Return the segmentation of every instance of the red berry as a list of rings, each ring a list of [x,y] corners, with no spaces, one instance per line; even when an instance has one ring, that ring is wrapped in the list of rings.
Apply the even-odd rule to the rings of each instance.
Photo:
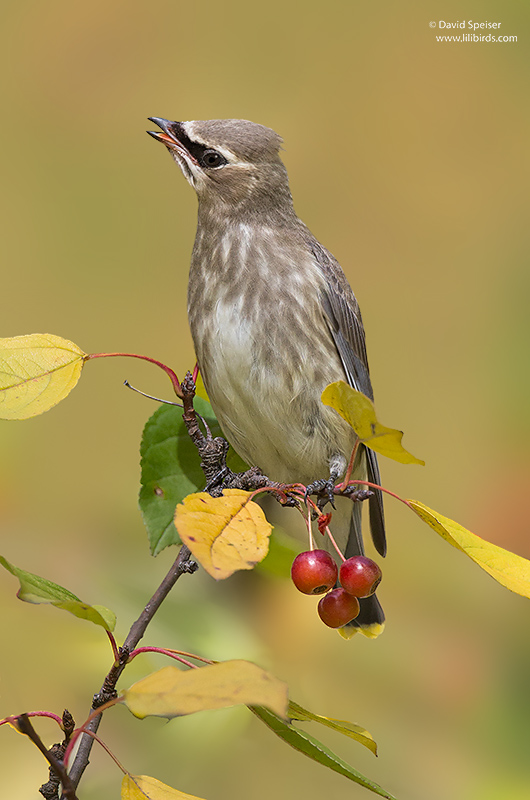
[[[298,590],[305,594],[322,594],[330,589],[337,582],[338,570],[337,565],[327,551],[318,549],[301,553],[294,559],[291,570],[291,575],[293,582]]]
[[[321,619],[328,627],[335,628],[341,627],[354,619],[359,613],[360,609],[359,600],[355,597],[347,592],[341,586],[332,590],[321,599],[318,604],[318,613]]]
[[[343,562],[340,568],[339,578],[341,586],[351,595],[362,598],[367,597],[373,594],[381,580],[382,576],[381,570],[377,563],[367,557],[359,555],[350,558]]]

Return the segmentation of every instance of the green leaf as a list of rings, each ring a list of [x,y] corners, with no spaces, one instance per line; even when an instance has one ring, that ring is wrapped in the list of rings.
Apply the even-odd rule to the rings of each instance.
[[[286,722],[267,709],[254,706],[249,709],[268,726],[271,730],[288,744],[313,760],[327,767],[388,800],[397,800],[394,796],[350,766],[319,741],[308,734],[295,728],[292,724]]]
[[[510,590],[523,596],[530,598],[530,561],[483,539],[452,520],[427,507],[418,501],[408,500],[408,504],[417,515],[431,527],[446,541],[454,547],[462,551],[498,582]]]
[[[44,413],[67,396],[77,383],[80,377],[86,354],[70,341],[51,334],[32,334],[15,337],[0,339],[0,418],[22,420]]]
[[[19,580],[20,588],[17,594],[20,600],[34,604],[50,604],[67,611],[77,617],[101,626],[108,631],[113,631],[116,623],[116,617],[114,613],[103,606],[86,604],[68,590],[46,579],[16,567],[0,555],[0,564]]]
[[[158,716],[169,718],[191,714],[204,710],[218,709],[240,704],[258,704],[272,709],[280,715],[287,715],[287,685],[252,662],[241,660],[231,660],[193,669],[184,670],[171,666],[160,669],[137,682],[122,693],[121,699],[135,717]]]
[[[144,426],[141,447],[141,485],[139,504],[147,531],[152,554],[156,555],[169,545],[181,543],[174,523],[175,507],[187,496],[204,486],[205,481],[198,453],[188,434],[182,418],[182,408],[162,404]],[[197,396],[193,404],[197,413],[204,417],[213,436],[222,436],[221,430],[209,403]],[[244,471],[248,467],[232,450],[228,464],[234,472]]]
[[[371,400],[363,394],[354,389],[343,381],[338,381],[326,386],[321,396],[322,402],[336,410],[354,430],[358,437],[360,442],[371,449],[385,456],[404,464],[417,464],[424,465],[425,462],[415,457],[402,447],[401,442],[403,432],[382,425],[377,419],[374,406]]]
[[[288,711],[288,716],[292,720],[307,722],[313,721],[321,724],[349,737],[357,741],[369,749],[375,755],[377,755],[377,745],[370,733],[360,726],[348,721],[334,719],[319,715],[305,709],[296,703],[290,701]]]

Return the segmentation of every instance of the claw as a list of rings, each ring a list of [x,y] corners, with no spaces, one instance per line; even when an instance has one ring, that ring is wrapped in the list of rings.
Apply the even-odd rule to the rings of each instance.
[[[331,476],[330,478],[317,480],[307,486],[304,496],[305,501],[310,495],[315,494],[317,495],[316,505],[321,512],[328,502],[335,509],[334,495],[335,481],[335,477]]]

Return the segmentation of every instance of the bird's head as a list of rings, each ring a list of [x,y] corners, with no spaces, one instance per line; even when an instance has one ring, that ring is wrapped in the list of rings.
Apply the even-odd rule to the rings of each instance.
[[[150,135],[165,145],[189,182],[196,191],[200,201],[237,207],[275,204],[291,203],[287,174],[279,155],[282,138],[270,128],[245,120],[234,119],[178,122],[156,117],[148,118],[160,127],[162,132],[147,131]]]

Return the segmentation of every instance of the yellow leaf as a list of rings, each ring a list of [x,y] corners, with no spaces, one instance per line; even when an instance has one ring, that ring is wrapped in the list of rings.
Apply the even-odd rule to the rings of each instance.
[[[172,788],[152,777],[143,775],[137,776],[126,774],[122,782],[121,793],[121,800],[154,800],[201,800],[201,798],[196,797]]]
[[[137,682],[122,694],[122,699],[133,715],[142,718],[150,715],[171,718],[207,710],[218,709],[240,704],[265,706],[284,718],[287,710],[287,685],[272,675],[251,662],[240,660],[232,660],[194,669],[182,670],[172,666],[166,667]]]
[[[174,522],[182,541],[186,544],[196,559],[210,575],[217,579],[223,579],[242,569],[251,569],[267,555],[270,534],[272,529],[260,507],[250,500],[251,493],[228,488],[221,497],[215,498],[204,492],[188,495],[181,504],[177,505]]]
[[[466,554],[497,581],[510,590],[526,597],[530,597],[530,561],[487,541],[472,533],[457,523],[433,510],[418,501],[408,500],[415,513],[429,525],[450,544]]]
[[[48,410],[67,396],[79,379],[84,362],[85,354],[72,342],[51,334],[34,334],[0,339],[0,418],[22,420],[38,415]]]
[[[385,456],[404,464],[416,464],[425,465],[424,461],[416,458],[402,447],[401,442],[403,432],[385,426],[378,422],[372,401],[362,393],[355,390],[342,380],[327,385],[321,396],[322,402],[337,411],[354,430],[362,443],[371,449]]]

